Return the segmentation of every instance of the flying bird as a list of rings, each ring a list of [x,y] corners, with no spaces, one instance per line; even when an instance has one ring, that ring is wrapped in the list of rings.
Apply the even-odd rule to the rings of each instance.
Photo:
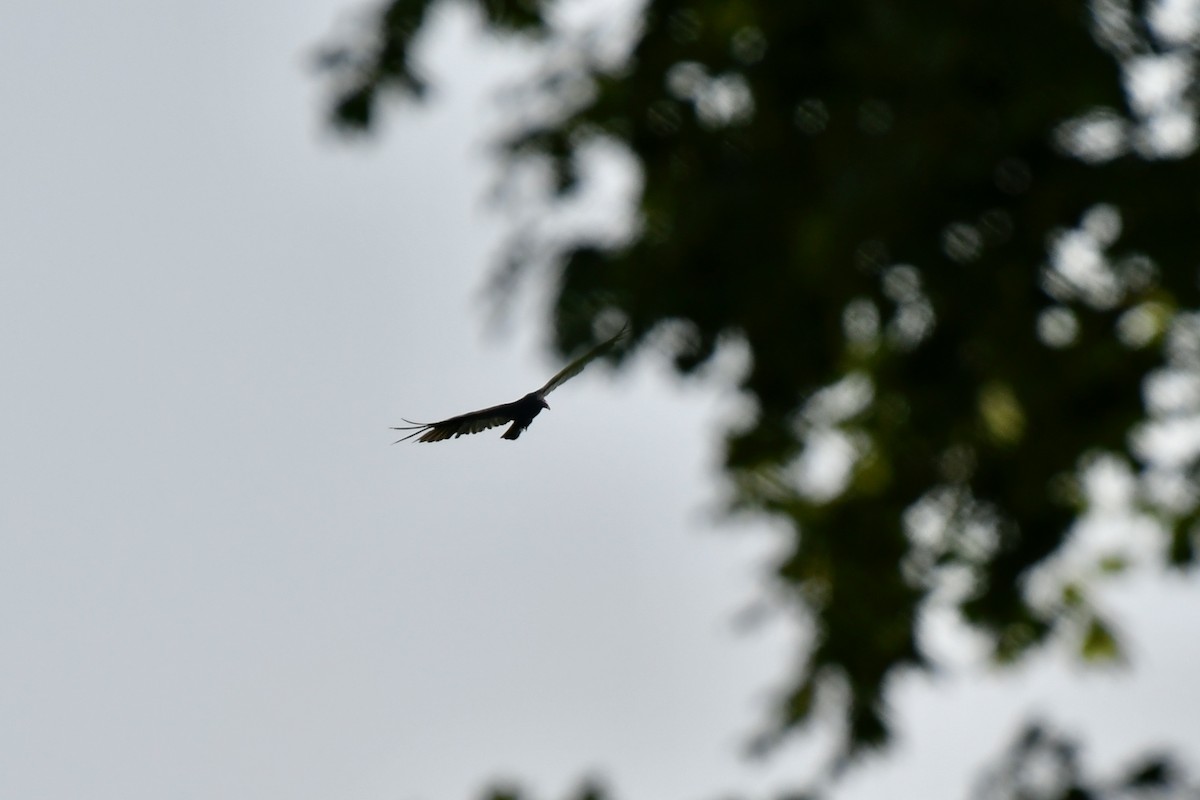
[[[435,442],[483,431],[510,423],[508,430],[502,435],[503,439],[516,440],[543,408],[550,409],[545,397],[555,389],[584,370],[589,363],[612,348],[628,331],[623,328],[620,332],[577,358],[552,377],[545,385],[515,401],[471,412],[432,423],[418,423],[405,419],[407,426],[393,427],[392,430],[414,431],[393,443],[397,443],[416,437],[418,442]]]

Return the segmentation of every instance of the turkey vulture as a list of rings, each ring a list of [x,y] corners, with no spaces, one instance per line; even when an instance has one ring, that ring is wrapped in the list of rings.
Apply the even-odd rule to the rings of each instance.
[[[398,443],[419,436],[418,442],[435,442],[479,432],[499,426],[512,423],[501,438],[516,440],[543,408],[549,409],[544,397],[571,378],[579,374],[591,361],[611,349],[616,342],[626,334],[625,328],[612,337],[571,362],[554,376],[541,388],[515,401],[464,414],[433,423],[415,423],[406,419],[408,426],[392,427],[392,430],[415,431],[394,443]]]

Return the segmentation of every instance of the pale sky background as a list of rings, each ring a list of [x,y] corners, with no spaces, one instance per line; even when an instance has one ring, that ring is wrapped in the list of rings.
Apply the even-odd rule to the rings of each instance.
[[[392,445],[387,426],[516,399],[555,372],[534,293],[527,293],[503,327],[491,328],[483,287],[505,227],[485,198],[495,176],[485,146],[502,113],[488,97],[513,58],[472,36],[462,14],[439,26],[428,59],[441,88],[429,107],[390,114],[375,140],[348,144],[323,128],[320,84],[306,65],[313,48],[360,6],[355,0],[165,2],[8,0],[0,12],[0,487],[0,797],[24,800],[208,798],[467,800],[493,779],[510,777],[550,800],[597,772],[628,800],[694,800],[798,785],[826,742],[817,734],[761,762],[741,756],[791,666],[797,633],[783,616],[748,634],[735,631],[736,614],[758,598],[775,540],[766,525],[719,521],[718,426],[736,407],[719,374],[683,385],[647,350],[621,375],[596,366],[555,393],[552,406],[517,443],[499,440],[499,431],[436,446]],[[1089,761],[1100,766],[1165,742],[1200,760],[1199,595],[1195,581],[1123,578],[1101,597],[1125,630],[1136,669],[1083,672],[1054,652],[1004,676],[982,669],[967,637],[931,627],[951,669],[939,679],[903,679],[896,691],[897,748],[845,783],[840,798],[959,797],[1032,712],[1087,736]]]

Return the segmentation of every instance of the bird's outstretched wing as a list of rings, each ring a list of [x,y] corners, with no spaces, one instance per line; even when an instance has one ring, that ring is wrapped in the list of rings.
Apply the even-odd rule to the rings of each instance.
[[[513,402],[471,412],[433,423],[416,423],[409,420],[403,420],[410,425],[391,428],[395,430],[414,432],[396,441],[398,443],[419,436],[418,442],[435,442],[480,432],[512,422],[515,417],[514,410],[517,404]]]
[[[539,397],[544,397],[570,379],[582,372],[589,363],[612,348],[628,331],[627,327],[621,329],[617,334],[575,359],[550,379],[537,393]]]

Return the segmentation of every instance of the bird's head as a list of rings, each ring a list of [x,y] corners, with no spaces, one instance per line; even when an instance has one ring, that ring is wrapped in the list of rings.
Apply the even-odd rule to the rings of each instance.
[[[524,402],[531,401],[535,401],[540,409],[542,408],[549,409],[549,405],[539,391],[535,391],[527,394],[522,400]]]

